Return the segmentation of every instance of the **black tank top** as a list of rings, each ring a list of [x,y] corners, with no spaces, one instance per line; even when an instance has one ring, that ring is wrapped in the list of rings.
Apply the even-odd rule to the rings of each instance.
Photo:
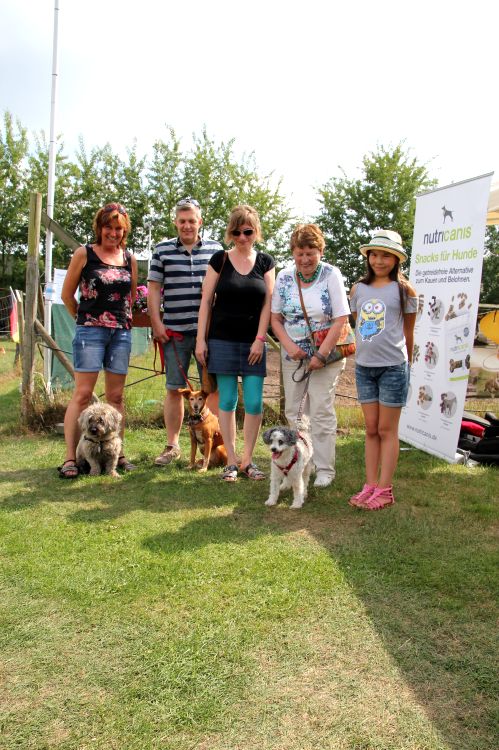
[[[131,253],[125,249],[124,256],[127,265],[121,266],[111,265],[102,262],[94,251],[92,245],[86,245],[87,255],[87,262],[82,271],[79,287],[80,297],[76,322],[77,325],[130,329],[132,324],[131,301]]]

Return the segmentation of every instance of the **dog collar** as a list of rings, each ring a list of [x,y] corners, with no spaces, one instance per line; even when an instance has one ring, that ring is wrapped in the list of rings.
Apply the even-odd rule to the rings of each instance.
[[[113,440],[115,438],[109,438],[101,440],[93,440],[93,439],[86,436],[84,436],[84,440],[91,442],[95,444],[99,444]]]
[[[292,458],[289,464],[285,467],[283,467],[276,463],[275,465],[282,471],[285,476],[287,476],[287,475],[295,463],[297,462],[298,458],[298,450],[295,446],[295,450]]]
[[[211,413],[205,406],[203,410],[200,414],[190,415],[188,418],[188,425],[193,426],[205,420]]]

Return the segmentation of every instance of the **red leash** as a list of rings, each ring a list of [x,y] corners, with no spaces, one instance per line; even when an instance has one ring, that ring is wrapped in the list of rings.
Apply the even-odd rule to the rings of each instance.
[[[169,329],[165,329],[166,334],[172,342],[176,360],[180,371],[187,385],[191,391],[194,390],[180,362],[175,344],[175,340],[182,341],[184,337],[182,333]],[[154,339],[154,350],[155,348],[153,368],[156,372],[156,359],[157,351],[159,350],[161,365],[162,366],[161,373],[165,373],[164,349],[163,344]]]

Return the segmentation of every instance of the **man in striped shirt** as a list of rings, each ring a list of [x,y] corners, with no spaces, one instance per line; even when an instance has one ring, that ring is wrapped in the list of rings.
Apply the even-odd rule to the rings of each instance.
[[[154,460],[156,465],[167,465],[180,456],[179,436],[184,414],[184,400],[178,390],[187,386],[183,373],[187,374],[191,358],[195,350],[198,315],[201,298],[201,289],[211,255],[222,248],[218,242],[202,239],[199,234],[202,223],[201,210],[198,202],[192,198],[184,198],[177,204],[174,223],[178,231],[178,237],[159,243],[155,248],[148,276],[148,306],[154,338],[164,347],[167,392],[164,405],[164,417],[167,434],[167,444],[164,451]],[[160,311],[161,288],[163,288],[163,316]]]

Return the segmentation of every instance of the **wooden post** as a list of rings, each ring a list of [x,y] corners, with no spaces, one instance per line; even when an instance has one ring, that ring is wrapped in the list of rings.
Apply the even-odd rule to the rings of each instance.
[[[30,200],[29,225],[28,230],[28,250],[26,272],[25,323],[23,339],[22,372],[22,391],[21,410],[22,418],[25,423],[29,421],[29,416],[34,390],[35,350],[36,339],[35,335],[34,322],[36,318],[39,277],[39,251],[42,196],[38,193],[31,193]]]

